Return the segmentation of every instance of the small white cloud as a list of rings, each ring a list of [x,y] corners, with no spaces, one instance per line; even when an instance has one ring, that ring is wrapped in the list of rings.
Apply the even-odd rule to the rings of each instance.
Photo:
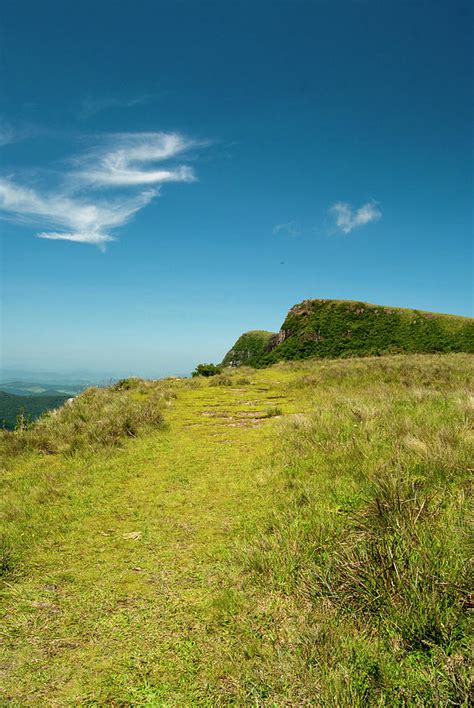
[[[293,237],[299,236],[301,232],[298,225],[294,220],[289,222],[283,223],[275,225],[273,229],[273,235],[281,235]]]
[[[354,229],[378,220],[382,217],[382,212],[376,203],[372,201],[365,204],[355,211],[347,202],[337,202],[329,210],[331,214],[335,219],[336,227],[345,234],[349,234]]]

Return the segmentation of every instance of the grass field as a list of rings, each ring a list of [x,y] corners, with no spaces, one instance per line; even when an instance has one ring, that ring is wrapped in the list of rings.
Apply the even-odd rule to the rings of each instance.
[[[287,706],[469,706],[469,619],[468,532],[469,476],[472,471],[473,357],[461,353],[281,363],[264,370],[241,369],[208,379],[126,383],[104,393],[89,391],[57,419],[50,415],[31,429],[2,435],[2,628],[0,680],[2,706],[193,706],[238,705]]]

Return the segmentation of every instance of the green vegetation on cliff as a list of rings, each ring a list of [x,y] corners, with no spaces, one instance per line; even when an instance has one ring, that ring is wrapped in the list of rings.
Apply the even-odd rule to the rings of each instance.
[[[108,389],[89,389],[58,414],[49,414],[28,429],[0,433],[2,480],[0,503],[1,680],[0,704],[21,706],[332,706],[336,707],[469,706],[470,609],[468,519],[472,460],[472,355],[442,354],[283,362],[258,370],[247,368],[212,377],[157,381],[125,380]]]
[[[232,348],[225,356],[222,363],[223,366],[229,366],[254,365],[258,363],[265,354],[272,338],[276,336],[274,333],[261,330],[252,330],[241,335]]]
[[[295,360],[313,357],[322,358],[334,358],[356,356],[368,356],[401,353],[474,352],[474,319],[471,318],[375,305],[362,302],[314,299],[304,301],[290,310],[278,335],[266,334],[267,338],[253,354],[249,362],[255,366],[263,366],[282,360]],[[245,350],[246,338],[253,333],[243,334],[223,361],[224,365],[246,363],[244,356],[232,355],[236,351]]]

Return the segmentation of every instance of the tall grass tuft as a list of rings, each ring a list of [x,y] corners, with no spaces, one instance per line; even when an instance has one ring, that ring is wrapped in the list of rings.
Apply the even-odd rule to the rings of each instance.
[[[344,534],[335,544],[334,552],[324,565],[315,564],[310,584],[313,597],[327,596],[341,612],[362,615],[388,638],[395,637],[407,651],[429,651],[436,646],[448,646],[461,637],[465,629],[467,618],[464,608],[469,589],[466,571],[465,500],[462,490],[447,490],[444,482],[435,484],[432,467],[416,465],[414,469],[400,468],[384,470],[372,484],[369,496],[359,508],[350,514]]]
[[[71,454],[115,447],[128,438],[135,438],[148,429],[165,427],[163,411],[165,401],[174,395],[170,388],[137,379],[126,379],[108,388],[91,387],[58,409],[50,411],[28,426],[23,420],[14,431],[2,431],[0,443],[6,452],[12,454],[35,450],[45,454]]]
[[[318,696],[318,705],[392,706],[405,705],[469,705],[470,586],[468,519],[473,444],[471,398],[467,392],[472,379],[472,361],[467,358],[397,358],[330,362],[307,366],[290,390],[313,401],[313,413],[282,420],[275,463],[281,470],[268,516],[254,541],[243,549],[244,564],[254,580],[269,597],[285,597],[296,609],[297,619],[274,632],[298,632],[298,641],[287,650],[285,659],[290,678],[284,687],[275,672],[272,699],[277,705],[283,694],[302,705]],[[288,686],[293,683],[301,688],[297,697]]]

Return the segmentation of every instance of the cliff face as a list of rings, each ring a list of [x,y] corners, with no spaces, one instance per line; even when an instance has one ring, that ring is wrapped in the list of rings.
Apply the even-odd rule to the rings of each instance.
[[[229,352],[225,356],[222,363],[223,365],[232,367],[244,365],[256,365],[261,357],[265,355],[269,347],[269,343],[273,337],[279,336],[271,332],[259,330],[245,332],[237,341]]]
[[[278,334],[263,333],[268,337],[246,357],[246,337],[255,333],[248,333],[240,338],[223,363],[229,365],[226,360],[228,356],[234,367],[246,362],[252,365],[263,365],[286,359],[301,359],[309,357],[323,357],[365,356],[409,352],[413,353],[454,352],[474,352],[474,319],[470,318],[368,304],[363,302],[313,299],[304,301],[291,308]]]

